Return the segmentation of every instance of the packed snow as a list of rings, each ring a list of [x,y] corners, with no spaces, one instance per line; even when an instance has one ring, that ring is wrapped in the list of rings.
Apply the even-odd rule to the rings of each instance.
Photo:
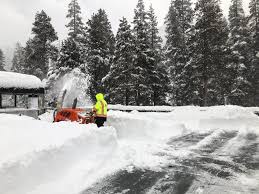
[[[170,112],[174,110],[175,108],[176,107],[168,106],[132,106],[116,105],[109,105],[109,109],[114,110],[128,111],[132,111],[136,110],[136,111],[153,112]]]
[[[109,111],[109,117],[105,127],[98,129],[94,124],[86,125],[82,125],[75,123],[68,122],[52,123],[52,113],[50,112],[40,116],[41,120],[37,120],[27,117],[23,117],[5,114],[0,114],[0,193],[9,194],[43,194],[47,193],[58,194],[66,194],[79,193],[89,187],[102,178],[123,169],[130,172],[135,168],[146,169],[151,169],[158,172],[163,166],[174,163],[172,156],[179,158],[188,158],[193,150],[202,148],[212,142],[225,132],[235,130],[238,134],[236,139],[247,133],[255,133],[259,135],[259,118],[249,109],[233,106],[220,106],[218,107],[205,108],[195,107],[174,107],[174,111],[167,113],[163,113],[139,112],[135,110],[130,113],[118,111]],[[183,135],[195,132],[200,134],[209,133],[213,133],[195,145],[188,148],[177,149],[172,151],[168,143],[171,139],[183,136]],[[229,141],[225,148],[225,152],[234,147],[238,148],[239,142],[237,141],[233,142]],[[243,181],[255,181],[250,177],[242,177],[238,177]],[[231,154],[234,154],[235,149],[233,148]]]
[[[36,89],[44,87],[40,79],[35,76],[11,72],[0,71],[0,80],[1,80],[0,84],[0,88],[15,88],[32,89]]]

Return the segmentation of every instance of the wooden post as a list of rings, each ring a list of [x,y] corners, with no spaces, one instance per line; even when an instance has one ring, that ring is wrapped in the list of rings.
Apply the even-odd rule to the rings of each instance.
[[[14,95],[14,106],[16,109],[17,105],[17,95]]]

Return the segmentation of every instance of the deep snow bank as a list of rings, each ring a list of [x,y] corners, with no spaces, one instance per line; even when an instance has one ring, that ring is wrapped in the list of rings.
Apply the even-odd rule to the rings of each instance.
[[[118,137],[122,139],[127,138],[127,139],[131,138],[136,139],[149,139],[150,141],[157,140],[163,140],[168,138],[168,137],[182,134],[186,129],[184,125],[173,120],[169,115],[165,113],[156,114],[162,117],[158,119],[154,118],[155,114],[141,113],[134,111],[130,113],[123,112],[117,111],[109,111],[109,116],[107,124],[108,126],[112,126],[116,129]],[[162,118],[163,114],[164,118]]]
[[[48,113],[42,116],[41,121],[26,117],[21,117],[4,114],[0,115],[0,193],[9,194],[19,194],[24,193],[37,194],[54,193],[67,194],[78,193],[89,186],[97,180],[108,174],[120,169],[132,170],[134,167],[155,169],[172,162],[172,156],[180,157],[184,155],[187,157],[190,150],[184,149],[169,151],[167,142],[170,138],[193,132],[200,133],[216,130],[212,135],[204,139],[199,146],[203,146],[208,144],[216,138],[221,131],[235,130],[241,133],[249,131],[258,132],[259,118],[250,111],[244,108],[233,106],[221,107],[202,108],[198,107],[180,107],[174,108],[174,111],[169,113],[142,113],[135,111],[129,113],[117,111],[109,111],[109,117],[105,128],[97,129],[95,125],[80,125],[76,123],[65,122],[57,123],[52,123],[52,113]]]
[[[170,113],[171,119],[184,124],[187,129],[194,130],[206,130],[211,129],[209,130],[217,129],[236,130],[247,129],[249,128],[257,131],[259,124],[259,117],[252,112],[249,108],[240,107],[236,106],[216,106],[214,107],[203,107],[205,108],[197,107],[179,107],[174,111]]]
[[[149,112],[142,112],[134,111],[130,113],[115,111],[109,111],[108,126],[114,126],[117,131],[119,137],[144,137],[165,139],[169,136],[181,135],[181,134],[193,131],[205,131],[217,129],[230,130],[252,130],[259,133],[259,117],[250,109],[236,106],[232,106],[200,107],[189,106],[185,107],[174,107],[172,112],[167,113]],[[173,109],[169,108],[168,111]]]
[[[117,137],[114,129],[110,127],[101,130],[97,129],[95,125],[80,125],[76,123],[51,123],[35,120],[28,117],[21,117],[10,115],[1,114],[0,119],[0,193],[9,194],[28,193],[47,182],[54,182],[65,176],[69,170],[83,161],[85,164],[85,171],[96,168],[109,157],[117,146]]]

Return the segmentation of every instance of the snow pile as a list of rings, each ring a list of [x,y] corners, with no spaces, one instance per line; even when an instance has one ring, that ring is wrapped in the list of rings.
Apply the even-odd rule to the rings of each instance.
[[[174,111],[170,113],[171,119],[184,124],[187,129],[199,131],[204,130],[222,129],[233,130],[237,130],[250,128],[257,129],[259,125],[259,118],[253,112],[248,109],[242,107],[234,106],[217,106],[215,107],[207,107],[203,108],[199,107],[179,107]]]
[[[132,111],[137,110],[137,111],[154,112],[169,112],[174,110],[178,107],[168,106],[132,106],[116,105],[109,105],[109,109],[113,110],[128,111]]]
[[[185,132],[186,129],[184,125],[173,120],[169,117],[168,113],[158,113],[158,115],[161,115],[161,118],[155,120],[153,116],[154,113],[150,113],[152,116],[148,116],[148,113],[140,113],[136,111],[129,113],[117,111],[108,111],[108,120],[107,124],[114,127],[117,131],[118,137],[124,139],[124,138],[138,139],[142,140],[143,139],[148,139],[151,141],[155,140],[160,140],[162,141],[170,136],[180,135]],[[162,118],[162,114],[163,115],[166,116]]]
[[[130,113],[128,113],[117,111],[109,111],[109,119],[108,123],[116,128],[121,129],[118,133],[119,137],[123,136],[127,137],[132,136],[140,136],[146,135],[159,137],[160,136],[175,135],[182,132],[199,131],[203,131],[217,129],[223,129],[232,130],[245,129],[249,128],[258,129],[259,125],[259,120],[258,116],[254,114],[254,109],[246,108],[235,106],[227,106],[205,107],[186,106],[186,107],[164,107],[162,111],[168,111],[168,113],[148,112],[139,112],[135,110]],[[139,107],[143,110],[147,111],[149,109],[146,107]],[[150,110],[155,111],[157,107],[149,107]],[[140,126],[143,128],[141,130],[136,126]],[[128,134],[129,129],[132,129],[130,134]],[[169,131],[165,132],[165,129],[170,129]],[[127,107],[122,106],[122,110]],[[128,119],[128,122],[122,122]],[[124,133],[123,128],[127,131]],[[161,133],[159,129],[163,129]],[[111,107],[109,104],[109,108]]]
[[[109,157],[117,146],[117,140],[115,130],[109,127],[102,129],[97,129],[95,125],[80,125],[76,123],[63,122],[54,124],[42,121],[34,120],[28,117],[23,117],[1,114],[0,119],[0,135],[1,139],[0,144],[0,193],[10,194],[21,193],[28,193],[44,183],[57,181],[67,175],[71,170],[79,165],[79,167],[84,167],[84,172],[89,174],[91,170],[99,168]]]
[[[10,72],[0,71],[0,88],[20,88],[29,89],[42,88],[43,86],[43,85],[40,79],[36,77],[37,76],[23,74]]]
[[[57,123],[52,123],[52,113],[48,112],[41,117],[41,121],[26,117],[21,117],[4,114],[0,115],[0,193],[10,194],[27,193],[32,194],[59,193],[65,194],[78,193],[105,176],[122,169],[130,171],[136,167],[155,170],[174,162],[172,156],[179,157],[188,157],[191,150],[186,148],[176,150],[169,148],[167,143],[169,139],[193,132],[201,133],[210,131],[212,134],[200,141],[199,147],[209,144],[223,132],[233,130],[241,133],[244,131],[251,131],[259,133],[259,118],[250,111],[244,108],[233,106],[221,106],[219,107],[204,108],[198,107],[175,107],[173,112],[167,113],[145,113],[134,111],[130,113],[118,111],[108,111],[108,121],[106,127],[99,129],[94,125],[80,125],[76,123],[65,122]]]

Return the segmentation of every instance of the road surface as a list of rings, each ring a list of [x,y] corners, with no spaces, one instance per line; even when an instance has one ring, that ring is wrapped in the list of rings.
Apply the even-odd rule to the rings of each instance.
[[[239,193],[246,194],[259,194],[259,137],[254,133],[247,133],[241,134],[236,131],[228,131],[218,130],[205,133],[191,133],[186,135],[171,139],[167,142],[168,148],[172,152],[181,150],[190,152],[187,157],[177,157],[168,155],[169,151],[163,153],[163,151],[156,154],[162,157],[169,157],[173,161],[165,166],[160,166],[159,170],[133,168],[132,170],[121,170],[98,181],[90,187],[81,192],[81,194],[91,194],[95,193],[102,194],[167,194],[183,194],[196,193],[200,194],[205,193],[216,194],[220,193],[235,194]]]

